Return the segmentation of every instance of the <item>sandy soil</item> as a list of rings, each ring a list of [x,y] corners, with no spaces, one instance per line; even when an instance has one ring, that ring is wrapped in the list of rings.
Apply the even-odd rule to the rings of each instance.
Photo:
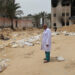
[[[44,52],[40,50],[40,45],[42,44],[36,44],[33,46],[26,46],[23,48],[8,48],[8,47],[3,50],[1,58],[6,58],[10,59],[9,65],[8,66],[6,70],[1,73],[0,74],[1,75],[75,75],[75,36],[71,36],[57,35],[58,36],[53,36],[52,39],[52,45],[51,58],[51,62],[50,62],[46,64],[43,63],[43,58],[45,57]],[[31,32],[27,31],[25,32],[24,30],[23,33],[21,32],[16,32],[22,34],[28,32],[26,33],[30,33],[28,34],[27,34],[23,36],[23,35],[18,38],[23,38],[27,36],[28,37],[32,36],[32,34],[35,35],[41,34],[39,33],[43,31],[41,30],[38,30],[34,31],[29,31]],[[56,56],[61,56],[65,58],[65,61],[59,62],[57,61],[55,57],[58,57]],[[6,54],[5,56],[2,55]]]
[[[66,26],[56,29],[59,31],[66,31],[71,32],[75,32],[75,23],[74,25]]]

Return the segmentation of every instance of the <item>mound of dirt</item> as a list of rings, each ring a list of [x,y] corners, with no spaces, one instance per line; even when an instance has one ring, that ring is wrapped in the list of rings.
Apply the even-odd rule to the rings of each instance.
[[[75,32],[75,25],[71,25],[69,26],[65,26],[61,28],[58,28],[58,31],[64,31],[71,32]]]
[[[5,28],[1,30],[0,33],[0,38],[7,37],[11,37],[11,33],[14,32],[9,28]]]

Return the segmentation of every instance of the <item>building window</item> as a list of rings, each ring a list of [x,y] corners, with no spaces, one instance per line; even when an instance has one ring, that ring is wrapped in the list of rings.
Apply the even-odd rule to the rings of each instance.
[[[54,17],[56,17],[56,14],[54,14]]]
[[[75,16],[75,0],[72,0],[71,7],[71,16]]]
[[[63,20],[62,22],[62,26],[65,26],[65,22]]]
[[[69,6],[70,4],[71,3],[67,3],[66,6]]]
[[[69,13],[66,13],[66,16],[69,16]]]
[[[50,0],[52,1],[51,4],[52,2],[52,7],[57,7],[57,6],[59,2],[59,0]]]
[[[54,26],[56,26],[56,23],[54,23]]]
[[[65,13],[62,13],[62,16],[65,16]]]
[[[61,6],[69,6],[71,4],[71,0],[62,0],[61,4],[63,5]]]
[[[69,21],[68,22],[67,20],[66,25],[69,26]]]

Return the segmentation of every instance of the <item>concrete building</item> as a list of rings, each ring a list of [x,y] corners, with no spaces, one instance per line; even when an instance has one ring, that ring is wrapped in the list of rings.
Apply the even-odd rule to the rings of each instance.
[[[74,24],[75,24],[75,0],[51,0],[51,26],[53,27],[57,26],[56,27],[68,26]]]
[[[47,15],[50,15],[45,13],[44,16],[36,15],[35,18],[33,14],[33,16],[26,16],[22,18],[25,20],[31,20],[33,24],[33,28],[34,27],[42,28],[44,24],[47,24],[49,28],[51,23],[50,22],[50,17]]]
[[[13,19],[13,25],[14,29],[18,29],[29,28],[33,27],[33,24],[31,20],[19,19]],[[11,20],[9,18],[5,18],[1,17],[0,20],[0,28],[10,28],[11,26]]]
[[[36,22],[34,17],[32,16],[26,16],[22,18],[25,20],[31,20],[34,27],[36,27]]]

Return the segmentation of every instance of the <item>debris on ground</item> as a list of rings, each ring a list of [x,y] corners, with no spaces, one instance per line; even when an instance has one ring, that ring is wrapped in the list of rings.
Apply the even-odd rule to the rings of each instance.
[[[0,59],[0,72],[2,72],[6,69],[8,65],[7,62],[9,62],[9,59]]]
[[[2,40],[8,40],[11,39],[7,37],[2,34],[0,36],[1,41]]]
[[[0,45],[0,49],[4,49],[6,47],[4,45]]]
[[[10,61],[10,59],[0,59],[0,64],[1,62],[6,63]]]
[[[65,36],[75,36],[75,32],[69,32],[66,31],[62,32]]]
[[[63,57],[59,56],[60,57],[56,57],[58,61],[64,61],[65,59]]]
[[[59,35],[61,34],[58,32],[52,32],[52,36]]]
[[[35,45],[29,42],[25,42],[24,41],[25,45],[32,46],[33,46]]]
[[[18,47],[24,47],[25,45],[30,46],[34,46],[34,42],[36,42],[36,40],[38,44],[38,39],[39,40],[41,35],[36,35],[38,36],[33,36],[29,38],[25,39],[17,40],[16,42],[16,39],[15,39],[8,44],[7,47],[17,48]]]
[[[0,33],[0,39],[5,40],[9,40],[11,36],[12,30],[9,28],[5,28],[1,30]]]
[[[0,72],[2,72],[7,68],[7,64],[5,63],[0,63]]]
[[[26,41],[33,43],[32,42],[39,40],[41,35],[36,35],[38,36],[33,36]]]
[[[18,46],[18,44],[14,44],[10,47],[15,48],[19,47]]]
[[[38,41],[36,42],[34,43],[36,44],[40,44],[42,42]]]
[[[11,36],[17,37],[18,35],[19,34],[15,33]]]
[[[71,26],[66,26],[59,28],[58,29],[59,33],[61,31],[73,32],[75,32],[75,25],[69,25]]]
[[[69,36],[75,36],[75,33],[71,32],[73,33],[69,33]]]

